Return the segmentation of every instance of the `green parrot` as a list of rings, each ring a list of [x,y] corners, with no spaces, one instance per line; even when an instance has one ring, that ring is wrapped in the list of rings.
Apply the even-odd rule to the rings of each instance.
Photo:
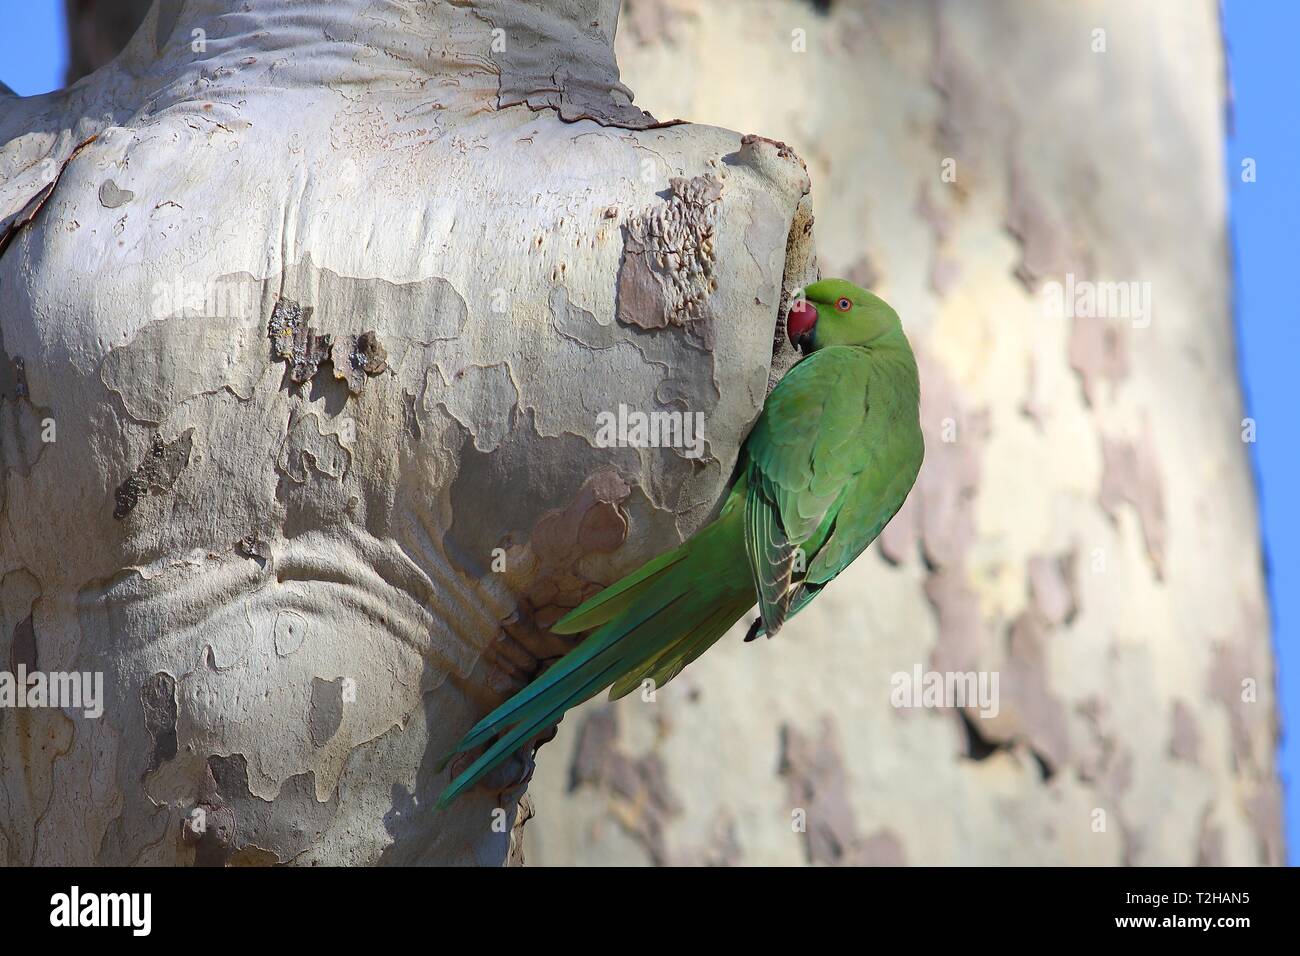
[[[657,557],[571,611],[551,628],[556,634],[592,633],[559,661],[473,726],[443,762],[498,738],[450,782],[437,803],[442,808],[572,708],[610,686],[610,699],[619,699],[648,680],[660,688],[716,642],[757,603],[760,615],[744,640],[775,633],[808,604],[873,541],[900,508],[920,471],[924,451],[919,419],[919,384],[916,362],[896,312],[879,297],[842,279],[825,279],[808,286],[787,315],[787,335],[806,355],[777,383],[744,444],[730,491],[718,517],[673,551]]]

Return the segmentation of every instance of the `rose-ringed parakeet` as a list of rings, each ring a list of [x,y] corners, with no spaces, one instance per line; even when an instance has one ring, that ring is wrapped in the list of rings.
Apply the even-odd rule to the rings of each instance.
[[[775,634],[868,546],[901,507],[918,474],[923,457],[917,365],[896,313],[879,297],[844,280],[830,279],[811,284],[787,314],[787,335],[807,355],[777,383],[744,444],[734,480],[719,516],[678,548],[656,558],[571,611],[552,627],[559,635],[592,631],[578,646],[470,729],[447,759],[496,739],[451,782],[438,801],[444,806],[579,703],[610,687],[613,700],[650,681],[661,687],[706,650],[757,603],[760,614],[746,638]]]

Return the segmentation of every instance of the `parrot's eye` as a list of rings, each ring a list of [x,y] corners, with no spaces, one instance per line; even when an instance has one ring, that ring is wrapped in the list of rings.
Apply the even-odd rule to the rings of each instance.
[[[853,306],[851,300],[846,297],[841,297],[836,303],[836,309],[840,312],[848,312]]]

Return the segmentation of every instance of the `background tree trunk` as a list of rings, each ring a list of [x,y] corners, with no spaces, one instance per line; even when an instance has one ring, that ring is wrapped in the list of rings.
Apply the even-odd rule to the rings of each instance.
[[[1274,682],[1256,514],[1236,375],[1225,215],[1223,47],[1215,3],[805,2],[786,0],[628,0],[618,49],[624,77],[653,112],[748,129],[789,142],[810,164],[822,271],[870,284],[896,306],[921,354],[927,457],[918,488],[885,538],[775,641],[742,646],[738,630],[649,702],[595,703],[565,720],[530,789],[538,814],[528,833],[530,863],[918,863],[1254,864],[1282,862]],[[922,670],[999,672],[999,716],[891,707],[892,677]],[[1152,319],[1061,318],[1043,297],[1070,272],[1076,280],[1150,282]]]
[[[657,121],[632,105],[612,59],[617,3],[595,0],[428,2],[158,0],[120,57],[61,93],[0,100],[0,659],[37,671],[103,674],[103,716],[68,707],[0,711],[0,856],[12,863],[194,864],[504,862],[530,761],[517,760],[443,814],[431,804],[449,777],[436,763],[471,723],[566,647],[545,628],[586,595],[692,532],[712,511],[766,392],[781,302],[811,274],[804,166],[785,148],[720,129]],[[682,448],[599,447],[598,414],[620,406],[705,416],[703,456]]]
[[[71,84],[111,61],[127,44],[150,9],[153,0],[65,0],[65,7],[68,41],[68,63],[65,82]]]

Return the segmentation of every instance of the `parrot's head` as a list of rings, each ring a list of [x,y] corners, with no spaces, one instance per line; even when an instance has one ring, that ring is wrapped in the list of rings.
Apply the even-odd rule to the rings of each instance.
[[[787,333],[792,344],[807,354],[830,345],[866,345],[886,334],[901,328],[901,322],[895,311],[879,297],[843,279],[825,279],[808,285],[789,311],[787,318]]]

